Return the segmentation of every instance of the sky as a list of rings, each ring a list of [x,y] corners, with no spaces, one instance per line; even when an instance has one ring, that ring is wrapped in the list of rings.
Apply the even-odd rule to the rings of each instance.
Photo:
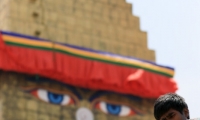
[[[175,68],[175,74],[174,79],[177,81],[179,89],[177,93],[183,97],[184,97],[189,107],[190,113],[190,118],[195,118],[200,117],[200,0],[125,0],[129,3],[133,3],[133,8],[132,10],[134,15],[140,17],[140,27],[142,31],[146,31],[148,34],[148,47],[156,51],[156,61],[158,64],[165,65]]]

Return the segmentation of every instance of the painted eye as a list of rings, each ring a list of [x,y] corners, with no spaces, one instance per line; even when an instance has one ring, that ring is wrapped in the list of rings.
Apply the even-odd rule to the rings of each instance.
[[[104,102],[98,102],[95,107],[95,108],[99,109],[104,112],[104,113],[109,114],[120,116],[130,116],[136,114],[136,112],[134,110],[127,106],[123,105],[112,104]]]
[[[30,93],[36,97],[46,102],[53,103],[51,104],[66,105],[75,104],[74,100],[68,95],[63,94],[59,94],[55,93],[42,89],[37,89],[30,92]]]

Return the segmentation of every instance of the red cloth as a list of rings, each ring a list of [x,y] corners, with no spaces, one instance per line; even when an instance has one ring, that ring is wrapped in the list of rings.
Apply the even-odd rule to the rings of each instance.
[[[111,64],[97,61],[94,61],[69,55],[51,51],[35,49],[22,47],[13,46],[4,44],[1,35],[0,37],[0,69],[7,71],[11,71],[33,75],[37,74],[46,77],[53,79],[60,82],[76,86],[81,87],[97,90],[103,90],[112,91],[125,94],[130,94],[142,97],[149,98],[156,98],[161,95],[170,92],[175,92],[177,89],[177,85],[172,79],[162,75],[150,72],[144,70],[138,71],[139,69]]]

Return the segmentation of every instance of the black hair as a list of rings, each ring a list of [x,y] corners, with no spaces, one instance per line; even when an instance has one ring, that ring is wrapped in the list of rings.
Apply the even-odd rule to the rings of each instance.
[[[163,115],[171,109],[173,109],[179,111],[182,115],[183,113],[183,111],[186,107],[188,110],[188,106],[185,101],[184,98],[175,93],[169,93],[164,95],[163,95],[159,97],[156,101],[154,105],[154,118],[155,116],[156,120],[159,120],[162,115]],[[187,118],[189,119],[189,115]]]

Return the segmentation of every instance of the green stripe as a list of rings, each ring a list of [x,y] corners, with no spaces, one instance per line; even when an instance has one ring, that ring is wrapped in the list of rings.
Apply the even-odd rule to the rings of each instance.
[[[51,50],[49,51],[54,50],[52,48],[41,46],[43,47],[39,46],[27,45],[28,44],[17,43],[6,41],[5,43],[9,45],[15,46],[19,46],[29,48],[39,49],[46,50]]]
[[[92,60],[100,61],[102,62],[109,63],[117,65],[129,67],[134,68],[139,68],[152,72],[163,75],[169,77],[173,77],[172,75],[164,72],[153,70],[149,68],[144,67],[137,65],[136,65],[125,63],[112,61],[98,58],[91,57],[78,54],[63,50],[59,49],[54,49],[46,47],[36,46],[24,44],[11,42],[6,41],[5,43],[9,45],[15,46],[19,46],[29,48],[31,48],[43,50],[54,51],[66,54],[73,56],[74,56],[87,59]]]

